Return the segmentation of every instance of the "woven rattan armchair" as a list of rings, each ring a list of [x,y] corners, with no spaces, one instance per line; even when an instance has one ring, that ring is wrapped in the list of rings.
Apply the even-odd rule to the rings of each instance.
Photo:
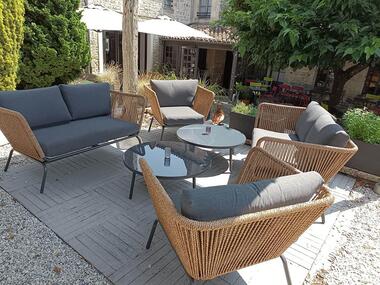
[[[14,151],[16,151],[42,164],[44,171],[40,191],[43,194],[47,175],[47,164],[68,157],[121,141],[129,138],[136,137],[141,144],[142,140],[138,135],[141,127],[146,104],[145,98],[142,96],[128,94],[119,92],[111,91],[111,115],[113,118],[133,123],[139,126],[138,132],[126,137],[120,137],[83,148],[55,156],[47,156],[44,152],[34,132],[23,115],[19,112],[5,108],[0,108],[0,129],[9,142],[12,147],[9,154],[4,170],[6,172],[9,167]]]
[[[215,95],[212,91],[205,88],[199,85],[198,84],[197,88],[192,107],[193,110],[202,115],[206,120],[209,115],[214,99]],[[151,129],[152,125],[154,119],[159,123],[162,128],[161,136],[160,138],[162,141],[165,128],[173,125],[169,125],[165,122],[165,118],[161,110],[161,107],[157,96],[155,91],[153,91],[149,84],[144,86],[145,92],[145,97],[147,98],[150,105],[151,109],[152,116],[148,131],[152,130]]]
[[[140,159],[140,163],[146,184],[156,211],[157,217],[180,261],[191,280],[209,280],[233,271],[275,258],[280,257],[283,263],[288,283],[291,284],[291,282],[286,260],[283,255],[286,249],[294,243],[305,230],[332,204],[334,199],[325,184],[310,202],[268,210],[220,220],[206,222],[190,220],[179,213],[167,193],[158,180],[153,174],[146,161]],[[238,178],[238,183],[248,183],[254,181],[299,173],[297,169],[278,160],[273,156],[258,148],[252,148],[248,155]]]
[[[302,142],[271,137],[261,137],[256,144],[256,145],[281,160],[291,165],[304,172],[311,171],[319,172],[323,179],[327,182],[338,173],[350,158],[359,150],[352,140],[349,140],[346,147],[336,147]],[[297,120],[307,108],[268,103],[263,103],[259,105],[255,121],[255,128],[282,133],[294,134]]]

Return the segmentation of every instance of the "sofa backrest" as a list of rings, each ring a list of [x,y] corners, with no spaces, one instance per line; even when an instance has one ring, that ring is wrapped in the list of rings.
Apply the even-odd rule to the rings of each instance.
[[[297,121],[295,129],[299,140],[304,142],[316,144],[333,146],[338,147],[345,147],[349,139],[348,135],[340,125],[336,123],[329,112],[327,111],[316,102],[312,101],[307,107],[305,111],[301,115]]]
[[[52,87],[32,89],[27,90],[5,91],[0,91],[0,107],[10,109],[18,112],[22,114],[28,122],[30,127],[33,129],[66,123],[73,119],[62,97],[60,90],[57,85]]]
[[[110,85],[107,83],[92,83],[88,84],[68,85],[58,85],[62,93],[64,101],[65,101],[70,112],[73,120],[83,119],[98,116],[111,115],[111,109]]]
[[[198,80],[151,80],[150,83],[152,90],[156,93],[159,103],[161,107],[186,106],[191,106],[195,96],[198,84]]]
[[[251,213],[307,202],[315,195],[322,186],[324,182],[323,178],[315,171],[280,177],[273,179],[257,181],[253,183],[245,184],[236,184],[203,188],[196,191],[183,190],[181,201],[181,214],[190,219],[202,221],[209,221],[238,216]]]

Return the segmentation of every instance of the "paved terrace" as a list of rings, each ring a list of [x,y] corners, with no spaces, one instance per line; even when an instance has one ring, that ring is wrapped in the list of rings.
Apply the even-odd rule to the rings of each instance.
[[[122,164],[122,151],[138,141],[132,139],[120,145],[120,149],[110,146],[60,161],[50,165],[45,193],[41,195],[39,189],[42,172],[41,166],[35,163],[16,168],[10,167],[9,171],[0,182],[0,185],[26,208],[115,284],[187,284],[188,280],[175,254],[159,226],[149,251],[144,248],[155,214],[141,176],[137,176],[133,200],[129,200],[128,196],[131,174]],[[340,212],[341,201],[347,197],[355,182],[353,178],[339,174],[329,183],[336,198],[334,206],[330,208],[326,216],[326,224],[322,225],[318,220],[285,254],[290,264],[290,273],[294,284],[302,284],[314,262],[329,232]],[[209,284],[287,284],[280,259],[243,269],[238,271],[204,283]],[[232,174],[226,171],[227,161],[219,158],[214,161],[212,169],[196,180],[199,187],[232,183],[238,174],[244,158],[249,150],[249,146],[242,146],[236,149]],[[174,199],[180,195],[182,189],[192,188],[191,179],[180,181],[161,181]],[[143,141],[157,140],[161,131],[156,129],[149,133],[142,131]],[[168,129],[165,135],[165,140],[176,140],[175,129]],[[227,158],[229,154],[221,152]]]

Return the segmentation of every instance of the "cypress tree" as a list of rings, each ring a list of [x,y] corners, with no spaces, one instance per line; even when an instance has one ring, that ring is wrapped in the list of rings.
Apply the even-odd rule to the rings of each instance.
[[[0,90],[10,90],[15,89],[16,85],[20,46],[22,42],[23,36],[24,12],[24,5],[23,0],[1,0],[0,3]]]
[[[79,0],[25,0],[25,33],[23,45],[21,49],[21,59],[19,77],[20,81],[19,88],[27,88],[44,87],[67,82],[75,79],[88,64],[90,60],[89,46],[86,26],[80,20],[82,15],[78,12],[79,4]]]

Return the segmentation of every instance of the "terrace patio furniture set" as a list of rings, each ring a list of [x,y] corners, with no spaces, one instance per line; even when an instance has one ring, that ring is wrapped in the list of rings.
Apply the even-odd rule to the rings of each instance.
[[[108,84],[61,85],[48,88],[19,91],[0,92],[0,127],[12,147],[5,169],[7,170],[14,150],[43,164],[44,172],[41,188],[42,194],[46,179],[46,165],[51,162],[136,136],[140,143],[123,153],[124,165],[133,172],[129,195],[131,200],[136,173],[143,175],[157,215],[152,227],[146,247],[150,247],[157,224],[160,223],[169,241],[191,280],[208,280],[227,273],[277,257],[281,257],[288,283],[292,283],[283,253],[334,201],[326,184],[357,151],[357,147],[339,125],[335,123],[331,115],[313,101],[305,108],[264,103],[260,105],[253,132],[253,143],[235,184],[184,190],[179,203],[175,204],[157,179],[176,179],[193,178],[193,188],[197,185],[195,178],[212,166],[212,152],[200,148],[214,149],[225,148],[230,150],[230,170],[234,147],[245,143],[245,136],[239,132],[224,126],[211,126],[206,123],[214,97],[214,93],[198,85],[197,81],[154,81],[144,88],[153,113],[149,131],[155,118],[162,127],[161,141],[142,143],[139,134],[146,103],[144,97],[110,91]],[[180,126],[176,134],[182,142],[162,142],[165,127]]]

